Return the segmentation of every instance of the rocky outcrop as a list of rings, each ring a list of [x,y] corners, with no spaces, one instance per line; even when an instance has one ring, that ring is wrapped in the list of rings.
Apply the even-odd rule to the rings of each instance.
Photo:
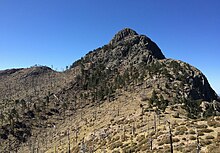
[[[79,61],[75,62],[71,68],[76,69],[80,72],[86,72],[88,77],[87,79],[90,79],[89,76],[96,76],[94,72],[101,67],[102,72],[96,77],[100,77],[106,73],[110,74],[104,77],[101,82],[98,86],[102,86],[104,84],[115,84],[111,80],[115,80],[118,74],[123,78],[125,73],[129,73],[129,80],[127,85],[125,82],[125,86],[130,86],[130,84],[134,84],[136,78],[139,80],[139,84],[147,84],[148,90],[157,90],[158,94],[167,97],[167,101],[174,101],[173,99],[181,101],[181,99],[189,99],[197,100],[202,99],[210,102],[218,97],[208,82],[204,74],[194,67],[188,64],[181,61],[170,59],[166,59],[159,47],[149,38],[143,35],[140,35],[132,29],[126,28],[117,33],[110,42],[110,43],[89,53]],[[80,71],[79,69],[84,69]]]
[[[110,42],[111,45],[115,45],[119,42],[123,40],[123,41],[129,38],[134,37],[138,35],[136,32],[136,31],[133,30],[128,28],[126,28],[122,30],[117,33]]]

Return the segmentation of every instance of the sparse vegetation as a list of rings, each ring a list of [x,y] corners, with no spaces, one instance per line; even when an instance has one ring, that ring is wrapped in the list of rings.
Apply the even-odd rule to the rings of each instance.
[[[205,77],[198,70],[183,62],[169,59],[165,59],[159,48],[149,39],[143,36],[136,35],[135,39],[121,39],[123,35],[119,35],[112,40],[109,44],[88,53],[86,56],[75,62],[71,66],[67,66],[65,71],[61,72],[57,72],[45,66],[36,66],[25,69],[13,69],[0,72],[0,152],[18,152],[22,153],[31,152],[46,152],[50,153],[55,152],[111,152],[115,153],[124,152],[172,152],[178,150],[181,152],[195,152],[200,140],[203,148],[207,147],[211,150],[210,146],[219,145],[220,139],[220,134],[214,135],[220,128],[220,119],[212,117],[215,113],[212,106],[204,112],[200,106],[203,100],[210,100],[216,99],[215,94],[209,86]],[[200,118],[202,113],[205,118],[202,121]],[[183,148],[187,143],[189,146]]]

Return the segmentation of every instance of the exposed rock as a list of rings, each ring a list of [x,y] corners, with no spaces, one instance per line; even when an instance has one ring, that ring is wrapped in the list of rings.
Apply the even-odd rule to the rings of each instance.
[[[124,40],[127,38],[136,36],[139,34],[135,33],[137,32],[129,28],[126,28],[122,30],[117,33],[111,41],[110,44],[112,44],[112,45],[119,42],[119,41]]]
[[[204,113],[211,105],[210,102],[204,101],[202,101],[202,103],[200,105],[201,108]]]
[[[213,107],[216,112],[220,113],[220,102],[219,102],[215,100],[213,102]]]

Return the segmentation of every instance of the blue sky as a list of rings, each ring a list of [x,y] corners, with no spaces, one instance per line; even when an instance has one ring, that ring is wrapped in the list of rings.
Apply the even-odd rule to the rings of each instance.
[[[122,28],[129,27],[141,34],[145,34],[157,43],[167,58],[172,58],[182,60],[200,69],[206,76],[217,93],[220,93],[220,78],[219,63],[220,53],[219,49],[220,41],[220,0],[136,0],[42,0],[0,0],[0,69],[4,69],[16,67],[29,67],[36,64],[51,66],[60,70],[86,54],[89,51],[107,44],[117,31],[121,30]]]

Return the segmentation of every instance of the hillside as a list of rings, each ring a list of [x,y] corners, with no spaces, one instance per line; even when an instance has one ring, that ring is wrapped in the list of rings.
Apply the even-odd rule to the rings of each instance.
[[[217,95],[202,72],[187,63],[177,60],[169,59],[165,57],[160,49],[151,39],[144,35],[140,35],[132,29],[126,28],[117,33],[109,43],[101,47],[90,52],[80,59],[72,64],[69,69],[63,72],[57,72],[45,66],[39,66],[35,67],[0,71],[0,102],[1,108],[0,113],[1,117],[0,136],[0,152],[16,151],[21,152],[64,152],[69,149],[72,152],[79,152],[80,148],[86,152],[101,152],[105,151],[110,152],[143,152],[147,150],[152,150],[155,152],[161,152],[169,150],[169,146],[170,140],[166,137],[170,126],[173,132],[174,148],[175,151],[184,152],[189,152],[186,147],[181,147],[182,144],[191,147],[190,151],[195,152],[198,138],[200,140],[202,151],[207,151],[219,146],[220,128],[220,119],[214,115],[219,115],[220,109],[220,103]]]

